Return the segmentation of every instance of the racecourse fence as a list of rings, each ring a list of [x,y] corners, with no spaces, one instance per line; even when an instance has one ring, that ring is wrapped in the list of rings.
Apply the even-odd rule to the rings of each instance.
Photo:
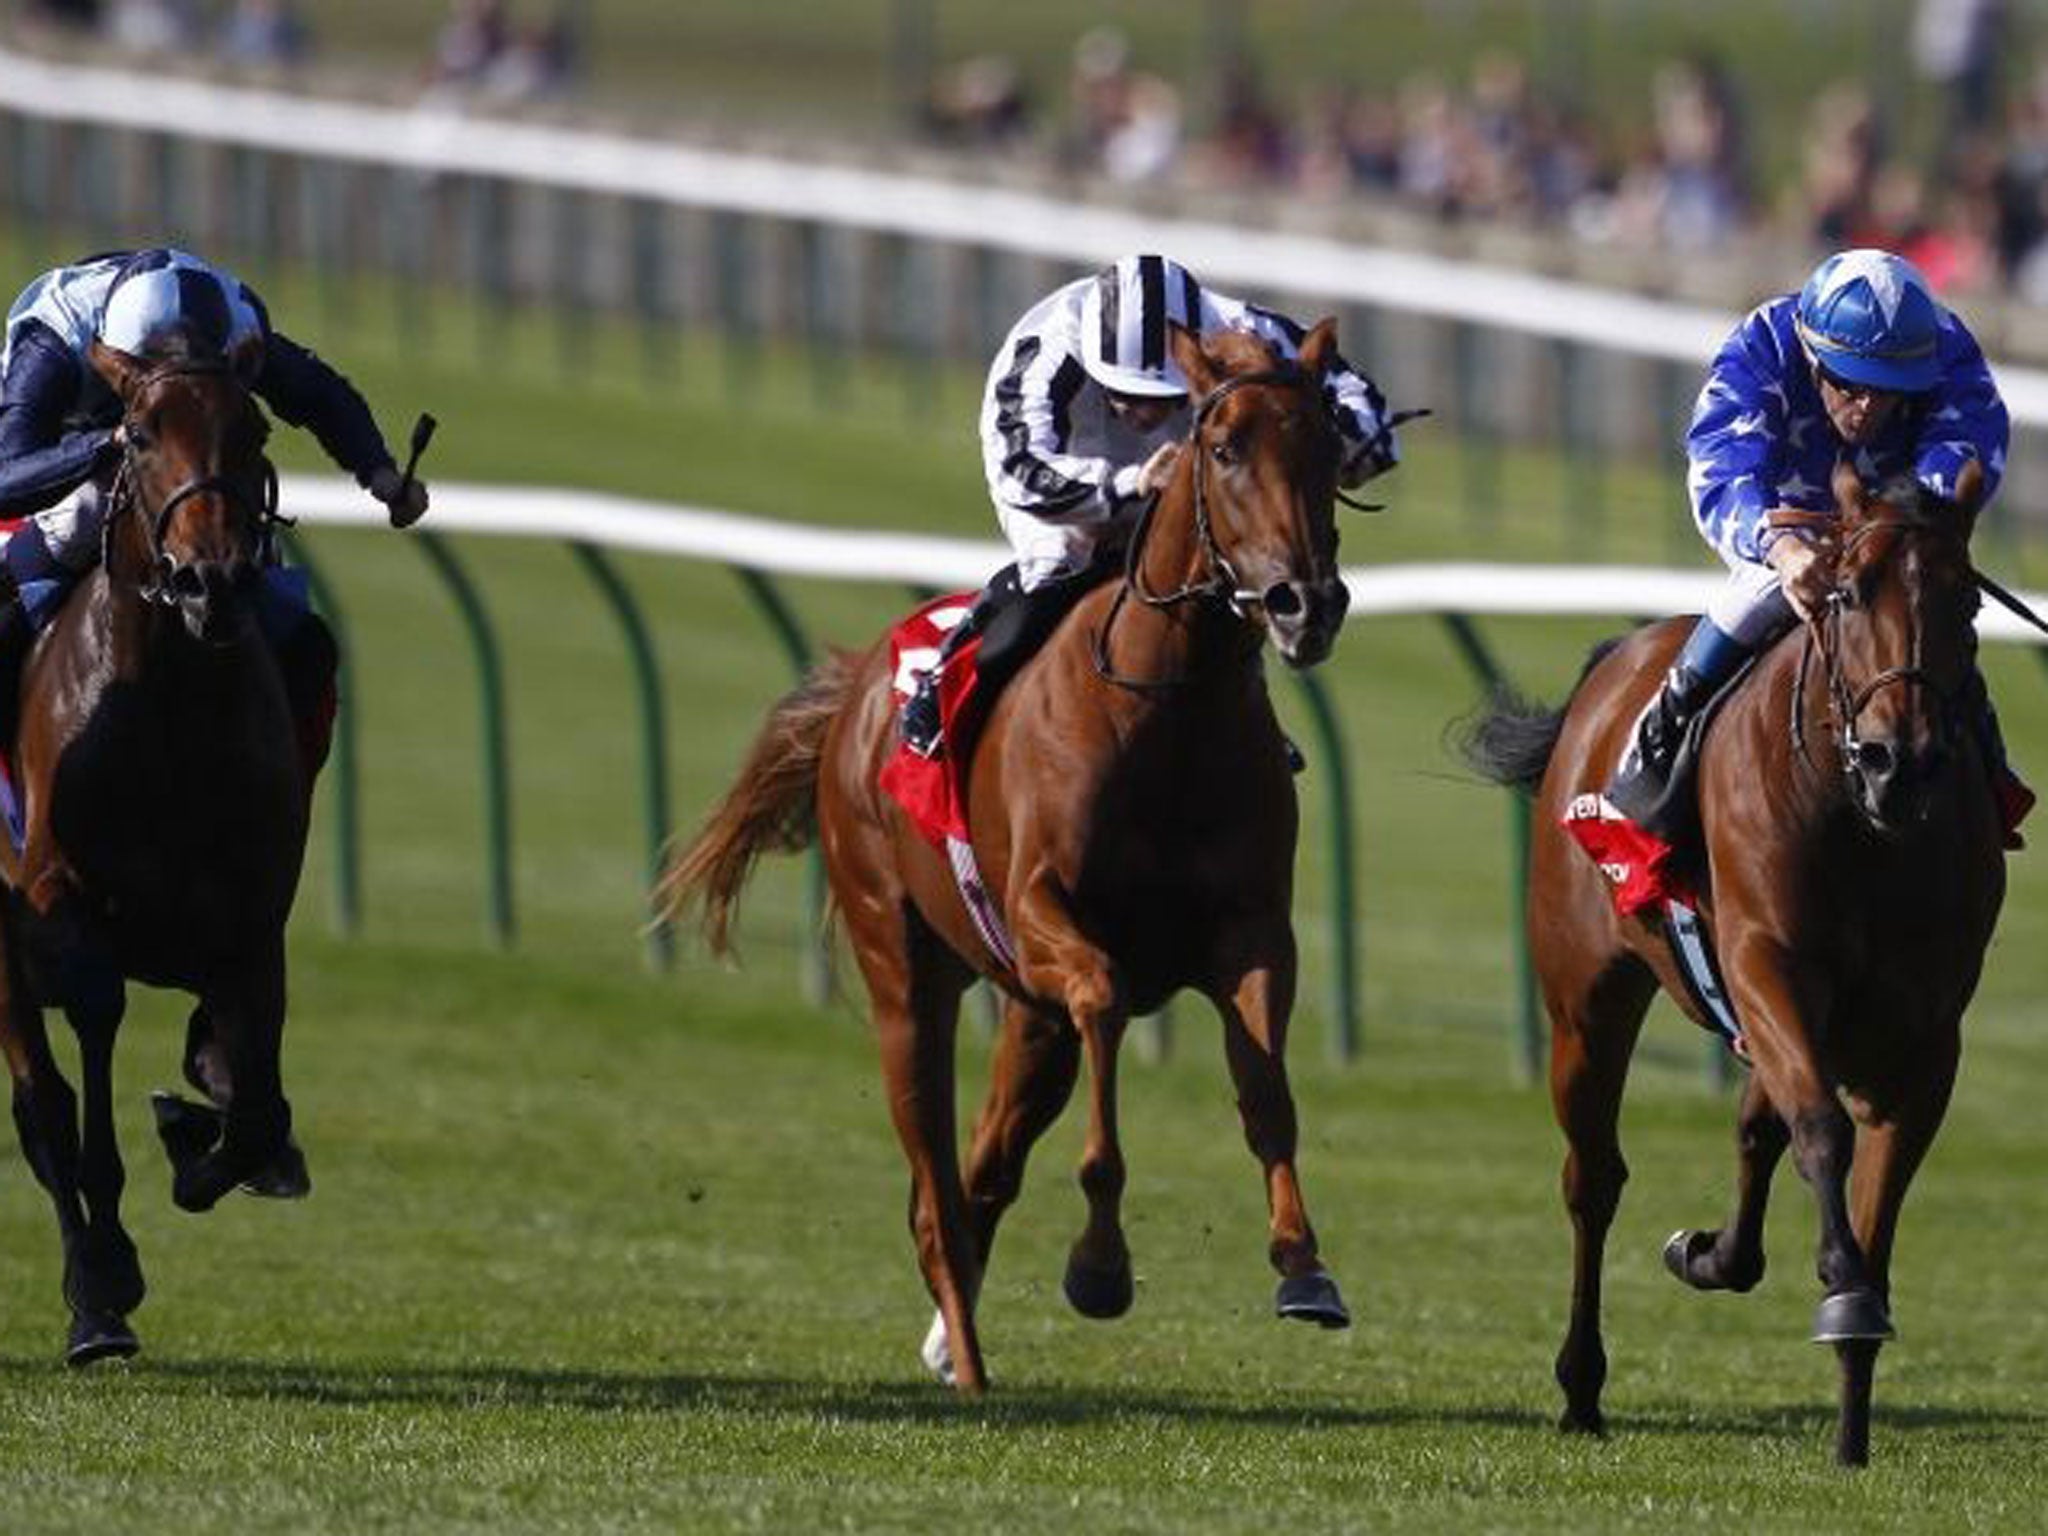
[[[468,635],[477,688],[486,930],[496,943],[510,943],[514,932],[507,706],[495,626],[450,536],[518,537],[566,543],[617,619],[636,698],[646,875],[651,886],[671,832],[662,669],[638,606],[612,564],[616,554],[710,561],[734,572],[799,675],[814,655],[804,624],[777,581],[800,577],[886,584],[917,592],[977,588],[1010,557],[998,542],[819,527],[573,490],[437,482],[430,523],[408,533],[447,590]],[[1398,614],[1434,616],[1477,680],[1490,689],[1512,682],[1477,622],[1487,616],[1618,616],[1699,611],[1723,580],[1716,572],[1625,566],[1546,566],[1443,563],[1346,568],[1351,621]],[[1316,673],[1288,673],[1308,708],[1329,839],[1329,1054],[1339,1062],[1353,1059],[1363,1044],[1362,937],[1356,909],[1357,851],[1345,730],[1333,701]],[[1528,802],[1509,795],[1510,881],[1504,900],[1518,999],[1510,1034],[1511,1064],[1518,1078],[1534,1078],[1543,1052],[1531,968],[1519,913],[1530,831]],[[340,712],[332,768],[336,926],[352,932],[360,917],[359,774],[354,711]],[[382,527],[384,513],[341,477],[290,475],[281,480],[281,504],[308,527]],[[310,540],[294,535],[292,548],[347,652],[345,598],[323,574]],[[2041,637],[2001,607],[1986,607],[1978,631],[1987,641],[2027,642],[2047,665]],[[830,971],[820,924],[802,962],[806,989],[820,996]],[[657,924],[648,933],[649,961],[664,968],[672,961],[672,934]],[[823,911],[822,866],[814,852],[808,866],[808,903],[814,915]],[[2048,594],[2020,594],[2036,610],[2048,609]]]
[[[395,284],[401,335],[424,334],[435,306],[428,297],[452,284],[485,308],[538,300],[559,314],[563,366],[578,367],[594,308],[633,316],[651,373],[673,367],[673,340],[685,326],[718,334],[737,358],[764,336],[789,338],[813,360],[823,391],[849,351],[888,353],[911,361],[912,399],[930,407],[929,364],[984,361],[1011,318],[1055,281],[1132,248],[1169,249],[1214,284],[1301,312],[1338,313],[1346,343],[1405,404],[1430,403],[1458,433],[1462,500],[1478,530],[1502,502],[1501,450],[1513,441],[1559,448],[1572,467],[1564,497],[1574,549],[1599,545],[1606,465],[1627,459],[1677,471],[1679,441],[1701,365],[1736,318],[1727,311],[1463,260],[1379,248],[1336,235],[1191,217],[1147,193],[1144,206],[840,163],[816,162],[459,113],[446,107],[388,107],[0,53],[0,205],[24,231],[111,243],[172,238],[260,263],[300,263],[345,325],[351,279],[367,271]],[[2048,432],[2048,371],[2000,364],[2020,441],[1989,527],[2048,526],[2048,477],[2027,439]],[[1681,520],[1668,519],[1675,555],[1692,541]],[[2013,314],[1986,331],[1994,354]]]

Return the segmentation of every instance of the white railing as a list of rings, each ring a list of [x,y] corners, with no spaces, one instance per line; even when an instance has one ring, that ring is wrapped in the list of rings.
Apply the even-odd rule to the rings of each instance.
[[[1688,363],[1705,362],[1734,323],[1734,314],[1479,264],[1365,247],[1334,238],[1262,231],[985,186],[457,114],[427,107],[403,108],[312,99],[259,89],[47,61],[0,53],[0,107],[42,119],[169,135],[336,161],[487,178],[907,236],[928,241],[1096,264],[1133,249],[1167,249],[1217,285],[1259,288],[1281,281],[1290,291],[1642,357]],[[2048,428],[2048,370],[2000,366],[1999,379],[2018,425]]]
[[[708,509],[574,490],[436,482],[426,525],[440,532],[574,539],[614,549],[706,560],[770,574],[884,582],[946,590],[976,588],[1012,556],[1006,547],[993,541],[832,529]],[[1634,616],[1700,611],[1723,580],[1715,571],[1622,566],[1409,563],[1345,568],[1353,615],[1441,614]],[[350,481],[336,476],[283,476],[280,506],[312,525],[384,527],[384,510]],[[2044,638],[2001,609],[1987,605],[1978,628],[1986,639],[2040,643]],[[2048,614],[2048,593],[2021,593],[2031,608]]]

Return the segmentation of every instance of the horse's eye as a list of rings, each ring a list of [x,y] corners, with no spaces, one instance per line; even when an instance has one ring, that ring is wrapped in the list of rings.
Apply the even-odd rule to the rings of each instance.
[[[1240,456],[1237,446],[1232,440],[1225,438],[1213,443],[1210,450],[1213,458],[1219,465],[1227,468],[1239,463]]]
[[[123,435],[128,445],[138,451],[148,451],[153,445],[152,436],[141,423],[129,422],[124,425]]]

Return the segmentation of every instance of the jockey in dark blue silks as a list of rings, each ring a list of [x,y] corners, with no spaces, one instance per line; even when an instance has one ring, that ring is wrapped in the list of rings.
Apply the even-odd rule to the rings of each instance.
[[[1658,892],[1676,831],[1687,819],[1686,795],[1671,784],[1672,766],[1688,728],[1717,691],[1754,655],[1813,612],[1826,595],[1830,574],[1812,523],[1775,524],[1772,511],[1833,514],[1831,475],[1838,461],[1849,457],[1867,484],[1908,472],[1938,495],[1952,498],[1962,466],[1974,459],[1982,468],[1987,501],[2003,478],[2009,437],[2008,413],[1981,349],[1962,321],[1937,301],[1917,268],[1890,252],[1855,248],[1823,260],[1801,290],[1760,305],[1731,334],[1712,363],[1688,432],[1689,492],[1698,529],[1731,570],[1729,579],[1695,627],[1643,715],[1604,794],[1578,803],[1566,825],[1607,867],[1639,862]],[[1978,728],[1994,775],[2009,847],[2034,797],[2007,766],[1995,716],[1978,678]],[[1608,869],[1620,885],[1630,870]]]
[[[231,360],[255,394],[284,422],[311,429],[331,458],[388,507],[394,526],[415,522],[428,504],[424,486],[401,475],[364,400],[346,379],[317,356],[271,328],[262,300],[234,275],[180,250],[158,248],[92,257],[42,274],[29,284],[9,310],[0,355],[0,519],[13,523],[0,554],[0,588],[11,606],[19,590],[58,595],[98,559],[106,493],[121,453],[115,438],[121,404],[91,365],[88,349],[94,340],[146,360],[175,333],[186,350]]]

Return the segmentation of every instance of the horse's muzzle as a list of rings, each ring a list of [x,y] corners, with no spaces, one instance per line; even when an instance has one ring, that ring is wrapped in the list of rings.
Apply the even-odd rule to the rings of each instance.
[[[1860,810],[1873,829],[1881,833],[1900,833],[1924,821],[1930,812],[1935,790],[1949,755],[1938,740],[1917,748],[1893,736],[1855,739],[1848,754],[1848,768]]]
[[[1304,668],[1316,665],[1328,657],[1349,608],[1349,592],[1340,576],[1311,581],[1288,580],[1276,583],[1261,593],[1261,605],[1270,634],[1283,660],[1292,667]]]
[[[167,557],[160,575],[159,589],[177,609],[188,633],[195,639],[210,644],[228,643],[238,638],[253,612],[252,598],[261,575],[255,562],[241,558],[225,561],[203,560],[179,563]]]

